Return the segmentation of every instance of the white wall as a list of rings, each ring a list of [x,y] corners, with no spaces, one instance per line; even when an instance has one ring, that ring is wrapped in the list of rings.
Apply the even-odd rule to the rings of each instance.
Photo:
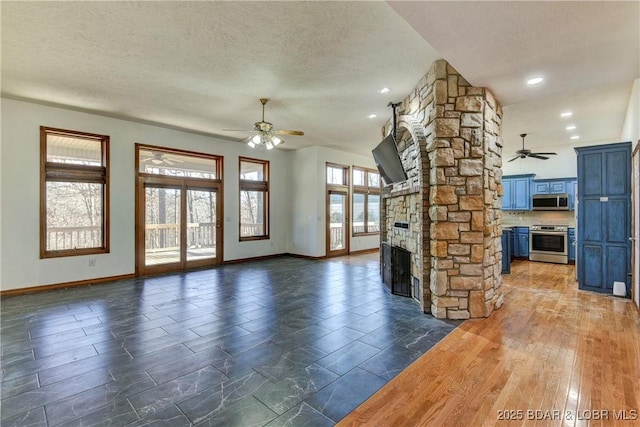
[[[558,178],[577,177],[577,155],[575,151],[576,147],[592,146],[597,145],[609,144],[622,142],[628,140],[612,139],[611,140],[591,141],[552,148],[558,154],[554,156],[549,156],[549,160],[542,160],[529,158],[523,159],[518,159],[512,162],[504,162],[502,168],[503,176],[535,173],[534,179],[547,179]]]
[[[278,150],[255,151],[240,143],[149,125],[10,99],[2,99],[0,106],[2,113],[0,172],[0,205],[2,209],[0,220],[0,290],[7,290],[130,274],[135,270],[134,211],[135,172],[134,167],[135,142],[224,156],[224,243],[223,252],[225,261],[286,253],[318,257],[325,255],[325,162],[368,167],[374,167],[373,159],[332,149],[313,147],[295,151]],[[39,153],[39,126],[45,126],[110,135],[110,181],[111,201],[110,224],[111,240],[109,254],[43,259],[39,258]],[[239,155],[270,160],[270,240],[240,242],[238,226],[239,204],[238,159]],[[351,238],[351,251],[379,247],[379,236]],[[96,260],[96,267],[89,267],[89,258]]]
[[[326,255],[326,163],[333,163],[348,166],[355,166],[366,167],[375,169],[375,164],[372,156],[363,156],[323,147],[311,147],[299,150],[293,154],[293,176],[295,177],[293,185],[293,231],[291,252],[308,256],[318,257]],[[379,235],[350,237],[350,251],[354,252],[379,247]]]
[[[631,141],[634,149],[640,139],[640,79],[636,79],[634,82],[626,113],[622,131],[621,140],[622,142]]]
[[[512,162],[507,162],[502,165],[503,176],[509,175],[526,174],[532,173],[536,175],[535,178],[544,179],[554,178],[577,177],[577,156],[574,150],[574,146],[555,147],[554,151],[559,155],[555,156],[549,156],[549,160],[542,160],[530,158],[518,159]]]
[[[2,216],[0,226],[2,238],[0,289],[6,290],[134,273],[134,185],[134,143],[142,143],[196,151],[224,156],[224,260],[253,257],[287,252],[291,217],[289,198],[291,183],[291,154],[284,151],[255,151],[239,143],[153,126],[74,111],[2,98],[2,150],[0,175]],[[110,254],[46,259],[39,259],[39,129],[40,125],[110,135],[111,233]],[[271,169],[271,240],[238,242],[238,159],[240,155],[269,160]],[[96,267],[89,267],[88,258],[96,259]]]

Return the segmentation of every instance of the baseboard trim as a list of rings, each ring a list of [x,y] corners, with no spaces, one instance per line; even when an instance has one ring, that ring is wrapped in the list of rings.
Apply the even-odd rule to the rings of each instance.
[[[135,274],[125,274],[123,275],[113,276],[91,279],[46,285],[0,291],[0,296],[11,296],[42,292],[60,289],[82,286],[102,284],[115,281],[136,278]]]
[[[120,280],[136,278],[136,274],[128,274],[98,278],[54,284],[7,290],[0,290],[0,297],[42,292],[60,289],[82,286],[103,284]],[[222,265],[242,263],[270,259],[287,256],[317,261],[322,260],[326,260],[327,256],[312,256],[289,253],[282,253],[255,257],[245,258],[223,261]],[[379,251],[379,248],[366,249],[352,252],[345,256],[354,255],[360,255],[368,253],[373,253]],[[209,267],[196,268],[196,269],[209,268],[215,268],[214,265]]]
[[[380,248],[378,247],[376,248],[366,249],[355,251],[350,252],[348,255],[361,255],[369,253],[374,253],[379,252]]]
[[[280,257],[286,256],[289,254],[284,254],[280,253],[282,254],[276,254],[260,256],[256,257],[242,258],[230,260],[226,260],[222,262],[222,265],[234,264],[243,263],[254,261],[256,261],[272,259]]]
[[[310,256],[306,255],[289,253],[286,253],[282,255],[293,257],[304,259],[312,260],[316,261],[321,260],[323,260],[327,258],[326,256]]]

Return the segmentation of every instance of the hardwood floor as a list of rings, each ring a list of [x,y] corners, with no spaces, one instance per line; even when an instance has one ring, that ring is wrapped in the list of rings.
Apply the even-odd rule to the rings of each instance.
[[[466,321],[340,422],[338,426],[489,426],[493,425],[582,426],[640,426],[640,315],[630,300],[578,290],[574,266],[515,261],[510,275],[504,275],[505,304],[491,318]]]

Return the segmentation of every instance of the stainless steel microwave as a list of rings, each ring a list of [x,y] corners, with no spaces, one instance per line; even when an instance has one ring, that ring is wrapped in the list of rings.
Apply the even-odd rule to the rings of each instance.
[[[569,195],[565,193],[561,194],[534,194],[532,197],[532,210],[545,210],[550,211],[569,210]]]

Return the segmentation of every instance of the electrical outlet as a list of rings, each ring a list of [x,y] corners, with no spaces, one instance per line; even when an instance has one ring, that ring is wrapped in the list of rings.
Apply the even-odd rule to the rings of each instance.
[[[89,267],[95,267],[96,265],[96,260],[95,258],[91,258],[90,260],[89,258]]]

